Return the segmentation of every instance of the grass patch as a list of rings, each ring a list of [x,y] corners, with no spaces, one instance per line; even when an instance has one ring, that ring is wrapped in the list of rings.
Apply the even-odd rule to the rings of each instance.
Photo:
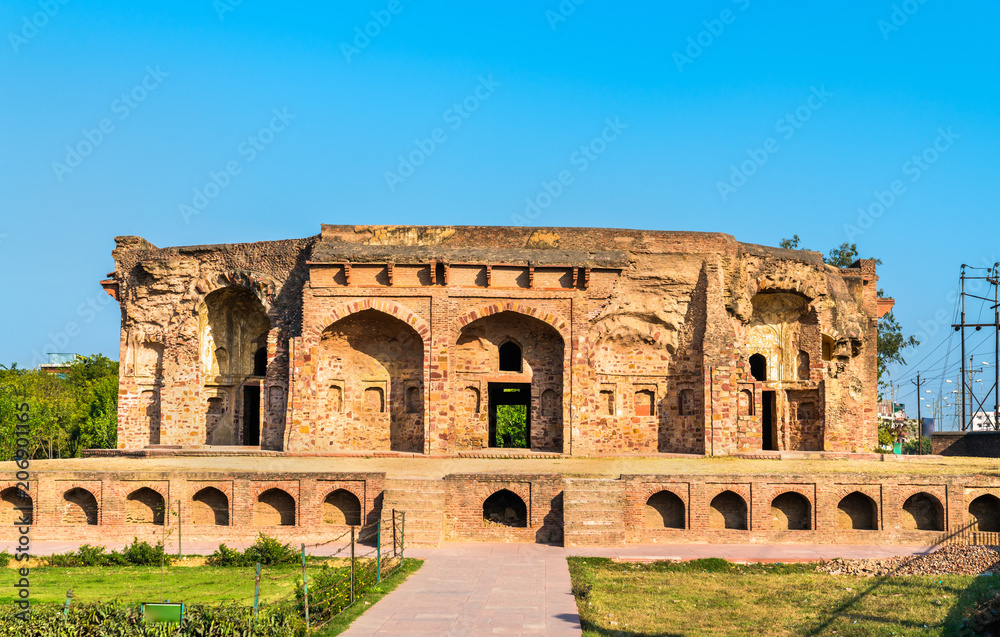
[[[830,635],[847,636],[973,635],[963,624],[963,614],[989,592],[1000,589],[1000,578],[956,575],[863,578],[816,573],[814,564],[733,564],[717,558],[678,563],[658,562],[643,564],[617,563],[605,558],[570,557],[569,568],[585,637],[703,635]]]
[[[157,601],[161,599],[161,576],[159,566],[99,566],[95,567],[31,567],[29,577],[32,602],[64,602],[68,588],[73,590],[75,602],[93,602],[119,599],[125,602]],[[253,603],[255,569],[251,567],[222,568],[206,566],[184,567],[172,566],[163,569],[162,598],[189,603],[207,604],[230,601],[248,604]],[[291,597],[294,593],[296,583],[301,576],[301,565],[282,565],[262,568],[260,597],[263,603]],[[0,570],[0,604],[13,602],[18,591],[13,587],[19,578],[17,570],[9,568]]]
[[[341,633],[348,628],[353,621],[383,597],[395,589],[413,573],[421,567],[423,560],[407,558],[402,561],[400,568],[387,577],[383,578],[382,582],[369,590],[363,598],[359,599],[351,606],[346,609],[339,615],[326,624],[321,630],[315,633],[315,637],[332,637]]]

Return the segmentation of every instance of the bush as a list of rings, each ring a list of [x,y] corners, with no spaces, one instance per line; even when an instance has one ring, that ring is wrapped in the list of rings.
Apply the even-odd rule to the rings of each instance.
[[[278,540],[260,532],[254,544],[241,553],[240,551],[228,548],[225,544],[220,544],[217,550],[206,559],[206,564],[213,566],[230,567],[251,566],[259,562],[264,566],[293,562],[298,556],[297,552],[288,544],[282,544]]]
[[[231,549],[224,544],[220,544],[217,550],[206,559],[206,564],[210,566],[229,567],[248,566],[249,564],[243,553],[237,550]]]
[[[129,566],[158,566],[162,563],[168,565],[172,563],[173,558],[165,553],[163,543],[158,541],[155,547],[144,541],[140,542],[138,538],[134,538],[132,543],[121,552],[114,551],[106,552],[106,547],[100,545],[94,546],[83,544],[76,551],[59,554],[54,554],[44,558],[45,565],[55,567]]]
[[[2,550],[4,551],[0,551],[0,568],[6,568],[9,564],[13,557],[11,553],[6,550]]]
[[[291,562],[296,559],[297,554],[290,544],[282,544],[276,539],[268,536],[263,533],[259,533],[258,537],[254,544],[244,552],[244,556],[250,564],[258,562],[265,566]]]
[[[190,635],[220,637],[298,637],[304,634],[304,625],[290,605],[261,607],[259,617],[254,622],[251,607],[229,603],[218,605],[191,605],[186,608],[182,624],[176,628],[159,627],[151,628],[142,624],[140,606],[113,602],[73,603],[67,616],[63,618],[61,604],[32,604],[32,611],[27,621],[17,617],[18,607],[14,604],[0,605],[0,637],[62,637],[68,635],[83,637],[137,637],[149,635]]]
[[[891,449],[896,440],[896,436],[888,426],[888,425],[880,420],[878,427],[878,439],[879,447],[887,447]]]
[[[902,448],[902,454],[911,455],[918,455],[918,441],[915,439],[903,443]],[[931,438],[924,437],[922,440],[922,455],[930,455],[932,452]]]
[[[128,564],[138,566],[158,566],[162,563],[168,565],[172,563],[172,557],[165,554],[164,546],[162,541],[158,541],[155,547],[151,546],[148,542],[144,541],[140,542],[138,538],[134,538],[133,542],[124,549],[122,554]]]

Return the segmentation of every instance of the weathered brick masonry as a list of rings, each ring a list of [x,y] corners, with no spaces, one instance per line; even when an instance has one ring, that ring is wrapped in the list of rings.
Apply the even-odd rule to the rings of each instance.
[[[573,546],[700,542],[735,543],[934,543],[969,525],[980,531],[1000,531],[1000,478],[978,476],[881,476],[845,473],[820,476],[771,474],[735,475],[630,475],[586,478],[534,473],[455,474],[434,478],[387,479],[384,473],[149,471],[112,472],[96,471],[41,471],[31,482],[27,501],[16,497],[15,483],[0,483],[0,541],[14,541],[18,534],[16,505],[30,509],[32,538],[104,542],[162,538],[166,529],[176,538],[178,499],[184,539],[249,544],[258,530],[286,540],[325,542],[345,531],[349,526],[388,518],[392,509],[405,510],[407,544],[433,546],[443,541],[509,541],[557,543]]]
[[[979,477],[915,480],[853,475],[830,477],[791,476],[575,475],[572,458],[600,455],[729,455],[759,451],[869,452],[876,444],[876,330],[892,300],[877,299],[875,262],[862,260],[847,269],[825,265],[820,254],[742,244],[729,235],[601,229],[323,225],[320,235],[306,239],[245,244],[159,248],[138,237],[116,238],[115,271],[101,284],[122,305],[118,455],[206,453],[199,470],[150,471],[140,458],[129,472],[101,471],[98,457],[82,471],[35,470],[25,499],[12,481],[0,485],[0,539],[11,539],[18,506],[30,510],[35,538],[94,540],[154,536],[175,525],[179,500],[186,537],[234,542],[260,528],[283,538],[328,538],[336,529],[377,520],[393,509],[406,509],[410,543],[434,545],[447,540],[538,541],[576,545],[658,541],[924,542],[974,519],[985,531],[1000,523],[1000,482]],[[337,471],[337,455],[412,456],[412,463],[493,453],[562,458],[559,472],[468,473],[453,467],[437,479]],[[329,456],[329,471],[212,471],[212,455],[235,453]],[[520,409],[527,426],[523,441],[499,425],[501,408],[506,415]],[[523,446],[523,451],[489,451],[497,446]]]
[[[877,318],[890,304],[877,302],[874,261],[861,261],[844,270],[825,265],[818,253],[745,245],[724,234],[559,228],[323,226],[321,235],[301,240],[158,249],[139,237],[118,237],[115,270],[104,284],[122,308],[119,448],[140,449],[151,445],[246,446],[297,452],[389,451],[446,454],[490,447],[495,403],[502,388],[523,387],[530,420],[529,449],[575,455],[672,452],[721,455],[758,449],[789,450],[870,451],[876,443],[875,376]],[[512,351],[513,364],[500,363],[503,347]]]

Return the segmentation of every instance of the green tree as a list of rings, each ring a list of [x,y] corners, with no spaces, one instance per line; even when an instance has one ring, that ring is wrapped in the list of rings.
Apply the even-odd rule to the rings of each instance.
[[[63,374],[56,375],[41,371],[0,367],[0,460],[11,460],[16,450],[17,407],[27,403],[29,419],[27,423],[28,454],[32,458],[76,457],[85,448],[113,448],[117,442],[117,416],[118,364],[101,355],[80,357],[68,366]]]
[[[497,405],[496,410],[496,443],[498,447],[523,448],[528,448],[527,433],[527,407],[523,405]]]
[[[898,321],[891,311],[879,319],[877,338],[877,377],[880,393],[885,384],[883,380],[890,364],[906,365],[903,353],[905,349],[919,345],[919,341],[913,335],[905,336]],[[843,268],[850,267],[858,260],[859,252],[856,244],[846,242],[830,250],[824,261],[828,264]],[[801,249],[799,235],[793,235],[791,239],[785,238],[780,241],[780,247],[788,249]],[[878,288],[877,297],[885,298],[884,291]],[[881,265],[881,260],[875,259],[876,264]]]

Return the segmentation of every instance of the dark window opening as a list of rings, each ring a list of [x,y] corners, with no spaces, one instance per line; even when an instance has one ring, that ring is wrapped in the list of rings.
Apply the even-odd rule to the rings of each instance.
[[[260,387],[252,386],[245,386],[243,392],[243,446],[258,446],[260,442]]]
[[[510,341],[503,344],[499,347],[499,371],[507,371],[520,373],[522,370],[522,354],[520,346]]]
[[[423,411],[423,397],[420,388],[415,386],[407,387],[406,394],[406,411],[409,413],[419,413]]]
[[[266,347],[261,347],[254,353],[254,361],[253,376],[265,376],[267,369],[267,351]]]
[[[754,354],[749,359],[751,375],[755,380],[763,382],[767,380],[767,362],[765,357],[760,354]]]
[[[775,397],[775,391],[764,391],[762,394],[762,417],[761,421],[762,433],[762,450],[777,450],[774,433]]]

